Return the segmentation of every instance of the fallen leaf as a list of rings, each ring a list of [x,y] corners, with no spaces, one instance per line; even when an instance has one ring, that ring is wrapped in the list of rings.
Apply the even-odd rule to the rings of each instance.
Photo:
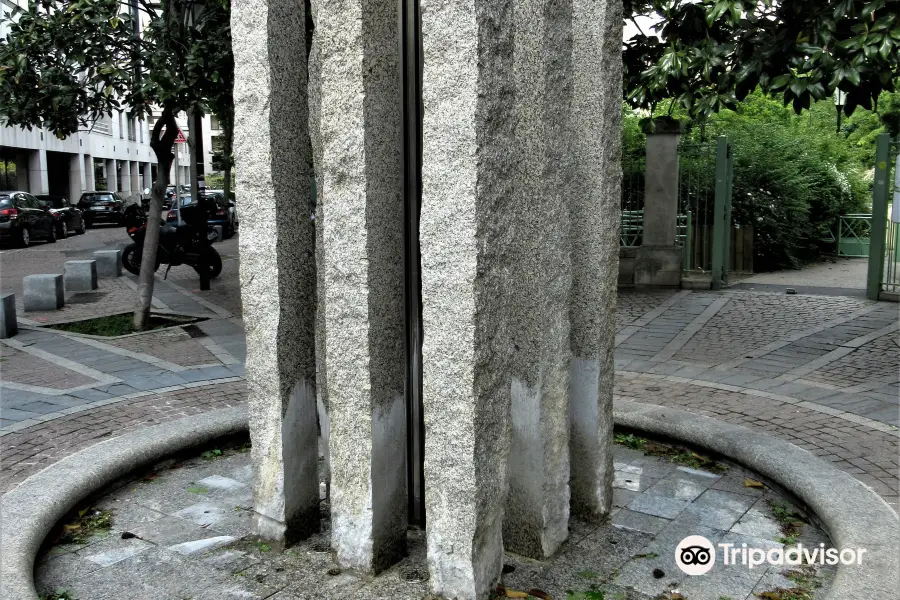
[[[746,478],[744,481],[744,486],[748,488],[765,488],[765,485],[761,482],[752,479]]]
[[[530,594],[527,592],[520,591],[507,588],[505,592],[507,598],[527,598]]]
[[[632,556],[631,558],[634,559],[647,559],[658,558],[659,555],[656,553],[644,553],[642,554],[637,554]]]
[[[530,589],[528,593],[530,597],[531,596],[543,600],[552,600],[551,596],[545,592],[541,590],[537,589]]]

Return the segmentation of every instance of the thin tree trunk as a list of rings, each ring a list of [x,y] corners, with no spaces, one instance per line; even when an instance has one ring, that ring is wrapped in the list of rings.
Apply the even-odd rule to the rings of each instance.
[[[187,112],[188,123],[191,127],[190,134],[187,139],[190,160],[189,167],[189,174],[191,195],[194,205],[198,207],[198,213],[200,198],[199,191],[198,170],[197,165],[199,158],[196,154],[196,136],[201,134],[199,131],[195,131],[196,127],[195,110],[190,108]]]
[[[173,111],[166,107],[157,121],[151,134],[150,145],[156,155],[158,165],[157,178],[153,183],[148,220],[141,259],[141,266],[133,322],[135,331],[144,331],[149,323],[154,284],[154,277],[162,214],[162,206],[169,180],[169,172],[173,159],[172,149],[178,130]]]

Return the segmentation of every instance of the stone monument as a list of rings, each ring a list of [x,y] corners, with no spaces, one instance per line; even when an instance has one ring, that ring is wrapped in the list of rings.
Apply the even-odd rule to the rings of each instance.
[[[400,559],[406,552],[408,469],[424,469],[428,566],[433,592],[449,598],[485,599],[501,575],[504,548],[539,559],[553,554],[567,537],[570,511],[593,521],[607,516],[611,503],[612,379],[618,245],[621,70],[621,3],[614,1],[472,0],[450,3],[421,0],[420,31],[401,29],[397,2],[312,3],[313,38],[307,40],[305,5],[297,0],[234,0],[232,17],[236,68],[236,155],[242,227],[240,244],[257,532],[264,537],[287,542],[319,528],[316,392],[320,397],[318,421],[330,468],[331,540],[341,565],[376,574]],[[420,247],[424,465],[409,464],[404,299],[404,248],[411,242]],[[411,240],[404,228],[404,205],[412,200],[403,176],[419,166],[407,159],[409,72],[401,46],[412,43],[420,49],[421,218]],[[308,199],[313,169],[317,188],[315,207]]]

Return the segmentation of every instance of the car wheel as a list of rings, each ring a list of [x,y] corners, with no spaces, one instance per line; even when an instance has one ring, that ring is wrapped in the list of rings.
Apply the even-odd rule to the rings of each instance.
[[[49,228],[47,240],[50,243],[55,243],[57,240],[57,231],[56,227],[51,224],[50,228]]]
[[[30,234],[29,230],[24,226],[20,231],[20,237],[19,241],[21,247],[25,248],[30,246],[31,241]]]

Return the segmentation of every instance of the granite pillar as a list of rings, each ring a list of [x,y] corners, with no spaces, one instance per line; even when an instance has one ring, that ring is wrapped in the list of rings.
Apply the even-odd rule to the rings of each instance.
[[[235,0],[232,5],[232,30],[235,59],[235,147],[237,196],[241,198],[240,275],[247,344],[246,376],[249,399],[248,412],[253,449],[255,526],[258,535],[281,542],[304,537],[320,528],[316,411],[314,334],[316,278],[309,164],[304,149],[308,149],[304,4],[297,0]]]
[[[450,598],[486,598],[501,574],[503,552],[502,525],[507,488],[507,459],[510,448],[510,360],[509,320],[515,316],[507,311],[510,222],[513,207],[514,145],[513,10],[512,0],[465,0],[451,3],[425,0],[421,1],[423,42],[423,154],[420,235],[424,343],[422,348],[428,565],[432,592]]]
[[[612,461],[613,424],[612,412],[613,360],[617,287],[621,171],[620,160],[622,78],[621,67],[622,3],[615,0],[573,0],[572,100],[570,126],[572,175],[566,189],[570,210],[572,259],[571,318],[570,445],[571,471],[571,506],[573,513],[584,519],[599,520],[607,516],[611,507],[613,466]]]
[[[85,154],[84,156],[84,191],[95,191],[95,172],[94,161],[91,155]],[[77,202],[80,197],[76,198],[70,198],[73,202]]]
[[[337,4],[315,0],[314,70],[318,87],[314,102],[317,119],[311,123],[322,184],[319,194],[322,212],[322,255],[319,260],[324,296],[325,359],[330,437],[332,543],[341,566],[377,573],[405,556],[407,519],[405,370],[403,293],[404,281],[402,102],[398,3],[353,1]]]
[[[571,101],[571,80],[572,2],[521,0],[515,4],[515,48],[514,52],[516,132],[514,146],[508,150],[515,154],[518,167],[515,174],[509,254],[515,259],[510,263],[511,307],[515,311],[511,333],[513,346],[511,396],[512,450],[509,460],[509,488],[503,532],[504,549],[538,559],[551,556],[568,536],[569,508],[569,438],[568,407],[570,355],[570,327],[568,310],[571,281],[568,198],[562,193],[566,182],[572,175],[571,164],[567,159],[568,137],[566,129]]]
[[[635,269],[635,286],[677,286],[681,283],[682,249],[675,246],[679,190],[679,160],[678,149],[681,127],[680,122],[669,119],[659,119],[653,122],[653,130],[647,132],[646,147],[646,177],[642,245],[636,252]]]

